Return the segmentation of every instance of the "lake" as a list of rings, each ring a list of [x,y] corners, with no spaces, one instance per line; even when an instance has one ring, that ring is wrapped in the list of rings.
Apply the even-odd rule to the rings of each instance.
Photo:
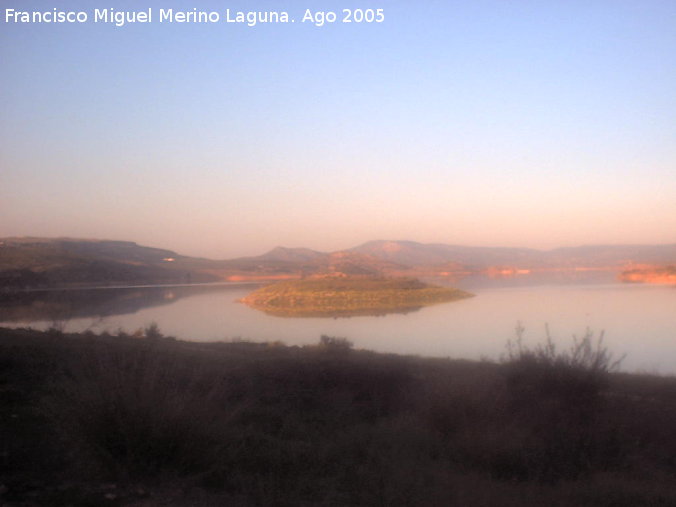
[[[116,332],[120,329],[130,332],[156,322],[164,334],[195,341],[213,341],[238,339],[254,341],[281,341],[290,345],[315,344],[323,334],[348,338],[358,348],[402,354],[473,359],[497,359],[504,353],[507,340],[515,338],[515,328],[519,322],[526,328],[524,343],[531,345],[545,340],[545,325],[549,326],[552,337],[559,347],[570,347],[573,335],[582,336],[587,328],[597,333],[605,332],[604,342],[617,357],[626,353],[621,370],[676,375],[676,288],[672,286],[626,284],[616,283],[608,272],[574,277],[520,277],[501,279],[477,277],[457,281],[453,285],[477,294],[472,298],[428,307],[409,313],[373,317],[329,318],[291,318],[270,316],[236,302],[260,284],[222,284],[81,289],[0,294],[0,325],[16,327],[29,326],[42,329],[55,325],[70,331]]]

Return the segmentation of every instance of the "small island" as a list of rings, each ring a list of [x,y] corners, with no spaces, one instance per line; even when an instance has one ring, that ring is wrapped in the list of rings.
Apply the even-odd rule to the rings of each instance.
[[[390,313],[406,313],[431,305],[468,298],[474,295],[458,289],[433,285],[411,278],[359,277],[320,277],[281,282],[258,289],[240,300],[247,305],[275,316],[297,317],[338,317],[383,315]]]

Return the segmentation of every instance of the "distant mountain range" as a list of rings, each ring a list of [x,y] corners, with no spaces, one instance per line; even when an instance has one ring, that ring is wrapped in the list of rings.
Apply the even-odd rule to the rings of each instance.
[[[594,245],[544,250],[521,248],[474,247],[440,244],[423,244],[410,241],[371,241],[352,249],[351,251],[370,255],[391,261],[411,266],[427,266],[451,262],[458,263],[473,269],[482,269],[498,266],[507,266],[528,269],[591,267],[620,268],[633,264],[662,264],[676,262],[676,244],[664,245]]]
[[[46,287],[101,284],[194,283],[227,280],[262,280],[292,278],[321,273],[372,274],[423,276],[440,276],[486,272],[524,272],[542,270],[569,270],[602,269],[619,271],[643,267],[676,265],[676,245],[594,245],[548,250],[521,248],[480,247],[440,244],[424,244],[411,241],[371,241],[347,250],[335,252],[321,252],[305,248],[290,248],[278,247],[262,255],[226,260],[213,260],[184,256],[169,250],[140,246],[133,242],[60,238],[2,238],[0,242],[0,288]]]

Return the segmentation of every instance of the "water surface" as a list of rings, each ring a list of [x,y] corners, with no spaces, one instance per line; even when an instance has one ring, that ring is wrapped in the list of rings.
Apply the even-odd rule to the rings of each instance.
[[[676,374],[676,288],[667,286],[619,284],[606,275],[591,280],[491,279],[466,279],[456,283],[458,287],[475,293],[477,297],[423,308],[415,312],[374,317],[328,318],[292,318],[270,316],[236,301],[256,288],[255,284],[219,284],[195,286],[113,288],[4,294],[0,296],[0,325],[25,326],[44,328],[55,325],[71,331],[91,330],[115,332],[120,329],[130,332],[156,322],[165,334],[196,341],[243,339],[254,341],[281,341],[290,345],[316,344],[322,334],[349,338],[357,347],[379,351],[427,356],[478,359],[483,357],[497,359],[504,353],[507,340],[515,337],[514,329],[519,321],[526,328],[525,341],[530,344],[543,341],[547,323],[553,337],[562,348],[570,345],[573,334],[580,336],[589,328],[598,333],[605,330],[605,343],[617,355],[628,354],[622,365],[623,370]]]

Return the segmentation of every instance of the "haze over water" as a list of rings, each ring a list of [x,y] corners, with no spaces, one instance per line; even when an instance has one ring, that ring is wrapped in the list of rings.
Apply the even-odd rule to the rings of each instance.
[[[545,325],[549,325],[552,337],[560,348],[569,348],[574,334],[580,338],[588,327],[597,334],[605,330],[604,342],[617,358],[626,353],[620,369],[676,375],[676,287],[622,284],[610,281],[590,283],[529,285],[527,281],[515,286],[512,280],[503,281],[469,280],[458,285],[477,294],[474,298],[429,307],[407,314],[392,314],[378,317],[328,318],[286,318],[270,316],[235,301],[254,289],[256,285],[227,285],[223,286],[104,289],[84,291],[88,299],[101,298],[104,292],[113,302],[93,308],[86,317],[67,317],[78,314],[73,308],[60,314],[56,310],[49,319],[44,314],[30,318],[28,313],[8,324],[46,327],[55,323],[65,324],[67,330],[117,331],[121,328],[129,333],[155,322],[165,334],[196,341],[215,341],[237,339],[256,341],[281,341],[289,345],[316,344],[322,334],[345,337],[354,342],[355,347],[400,354],[471,359],[498,359],[505,351],[507,341],[515,338],[515,328],[519,322],[526,328],[525,341],[530,346],[545,340]],[[66,301],[75,291],[70,294],[52,294],[52,300]],[[39,297],[32,308],[44,306]]]

